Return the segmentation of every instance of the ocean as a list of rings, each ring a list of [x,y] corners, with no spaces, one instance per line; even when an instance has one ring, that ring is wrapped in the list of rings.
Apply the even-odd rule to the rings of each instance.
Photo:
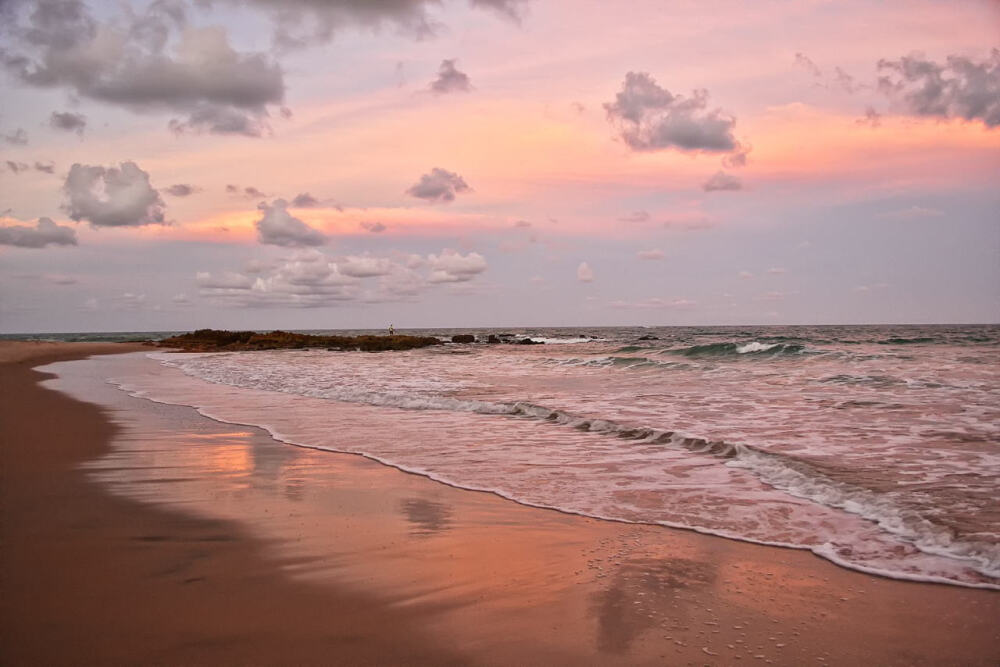
[[[191,406],[221,422],[259,426],[290,445],[357,454],[458,487],[490,492],[523,504],[616,521],[665,525],[747,541],[809,550],[844,567],[895,578],[1000,589],[1000,325],[967,326],[658,327],[498,329],[420,331],[448,338],[454,333],[512,334],[544,345],[450,344],[404,352],[374,353],[302,350],[197,354],[154,352],[100,359],[102,377],[132,395],[163,403]]]

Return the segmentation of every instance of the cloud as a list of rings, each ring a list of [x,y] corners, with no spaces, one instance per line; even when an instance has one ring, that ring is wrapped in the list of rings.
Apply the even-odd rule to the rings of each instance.
[[[918,52],[895,60],[882,59],[878,63],[878,90],[894,101],[900,108],[913,115],[946,119],[959,118],[968,121],[980,120],[990,129],[1000,126],[1000,50],[993,49],[988,59],[978,62],[968,57],[952,55],[943,63],[936,63]]]
[[[766,273],[772,275],[779,275],[787,273],[786,269],[779,267],[770,267]]]
[[[287,202],[282,199],[276,199],[271,204],[261,203],[258,208],[262,211],[262,218],[255,223],[258,233],[258,241],[263,244],[273,245],[285,247],[306,247],[323,245],[327,239],[323,234],[289,213]]]
[[[165,191],[172,196],[177,197],[186,197],[202,191],[200,187],[188,184],[175,184],[166,188]]]
[[[114,227],[141,226],[151,224],[165,224],[164,203],[158,191],[151,186],[149,175],[133,162],[122,162],[119,168],[76,164],[72,165],[63,188],[68,200],[66,208],[71,218],[77,221],[86,220],[94,227]]]
[[[470,0],[470,5],[474,7],[490,9],[511,20],[519,24],[523,18],[523,6],[527,4],[527,0]]]
[[[54,174],[55,168],[55,164],[52,162],[45,163],[38,161],[33,164],[35,170],[44,173],[50,174]]]
[[[512,225],[516,228],[528,228],[532,226],[531,222],[524,220],[518,220]]]
[[[3,135],[3,141],[8,144],[13,145],[26,145],[28,142],[28,138],[27,134],[23,128],[17,128],[14,132]],[[0,51],[0,56],[2,56],[2,51]]]
[[[801,52],[797,52],[795,55],[795,63],[805,69],[815,77],[819,77],[823,74],[821,70],[815,62]]]
[[[219,27],[197,28],[187,25],[182,5],[175,2],[152,2],[143,12],[126,11],[103,22],[93,17],[81,0],[42,0],[14,5],[7,15],[0,40],[10,45],[0,52],[0,62],[22,83],[36,87],[65,89],[80,97],[95,100],[136,112],[165,111],[186,114],[186,119],[173,119],[168,126],[179,132],[189,131],[258,136],[268,131],[268,106],[282,104],[285,90],[282,68],[264,53],[239,53],[230,46],[226,32]]]
[[[744,279],[751,279],[755,276],[754,275],[753,273],[745,270],[742,270],[737,274],[739,278]]]
[[[619,221],[626,222],[644,222],[649,220],[651,216],[646,210],[638,210],[618,218]]]
[[[720,109],[708,110],[708,94],[706,90],[695,90],[690,98],[672,94],[667,89],[660,87],[647,72],[628,72],[624,83],[614,102],[604,104],[609,121],[615,124],[626,144],[635,151],[653,151],[665,149],[674,149],[687,152],[727,153],[744,151],[734,136],[736,118]]]
[[[431,202],[450,202],[454,200],[457,194],[470,191],[469,187],[462,177],[456,173],[436,167],[428,173],[421,176],[419,181],[406,190],[406,194]]]
[[[24,248],[41,248],[51,245],[77,245],[76,231],[68,226],[57,225],[50,218],[40,217],[34,227],[27,225],[13,225],[0,227],[0,245],[7,245]]]
[[[448,60],[442,60],[439,70],[438,76],[430,85],[430,90],[436,94],[443,94],[455,92],[469,92],[471,89],[471,84],[468,76],[455,68],[456,60],[452,59]]]
[[[275,22],[274,42],[281,49],[301,48],[312,44],[329,42],[338,30],[350,26],[377,29],[387,26],[393,26],[402,32],[420,39],[435,36],[443,26],[431,16],[428,10],[439,7],[439,0],[230,0],[235,2],[252,4],[270,11]],[[526,0],[468,0],[472,8],[489,10],[515,22],[520,22],[522,16],[521,7]]]
[[[465,282],[470,280],[487,269],[487,262],[483,256],[475,252],[471,252],[466,255],[452,249],[444,249],[440,254],[427,256],[427,262],[432,271],[427,280],[432,283],[451,282]]]
[[[577,279],[581,282],[592,282],[594,279],[594,274],[591,268],[587,262],[581,262],[577,269]]]
[[[300,193],[293,198],[291,205],[294,208],[308,208],[320,206],[321,202],[310,194],[303,192],[305,193]]]
[[[360,227],[372,233],[380,233],[384,232],[387,228],[387,226],[380,222],[359,222]]]
[[[718,171],[712,176],[702,185],[702,189],[707,192],[720,191],[737,191],[742,189],[742,183],[737,177],[722,171]]]
[[[866,108],[864,117],[856,120],[855,123],[859,125],[868,125],[869,127],[876,128],[880,126],[882,115],[878,113],[874,107],[868,106]]]
[[[30,168],[28,164],[11,160],[7,160],[5,163],[9,171],[16,175],[22,173]]]
[[[50,117],[49,124],[52,128],[70,132],[74,132],[81,136],[87,124],[86,115],[69,112],[53,112]]]
[[[229,194],[242,197],[248,199],[264,199],[269,196],[253,186],[248,186],[241,188],[237,185],[229,184],[225,186],[225,191]]]
[[[227,272],[220,273],[200,272],[195,277],[201,295],[217,302],[240,307],[276,306],[281,307],[318,307],[353,301],[372,303],[411,300],[427,289],[441,283],[467,283],[487,269],[486,259],[474,252],[464,255],[449,248],[425,257],[395,252],[390,257],[378,257],[370,255],[348,256],[334,260],[315,249],[305,249],[274,262],[256,262],[241,273]],[[417,270],[430,271],[426,276]]]
[[[338,261],[337,265],[341,273],[348,276],[359,278],[363,278],[388,275],[393,269],[393,264],[389,259],[383,258],[378,258],[365,255],[366,256],[347,256]]]
[[[192,304],[191,299],[187,295],[183,293],[179,293],[171,297],[171,303],[178,306],[187,306]]]
[[[659,260],[664,259],[665,255],[662,250],[657,249],[648,250],[642,251],[637,252],[637,258],[643,260]]]

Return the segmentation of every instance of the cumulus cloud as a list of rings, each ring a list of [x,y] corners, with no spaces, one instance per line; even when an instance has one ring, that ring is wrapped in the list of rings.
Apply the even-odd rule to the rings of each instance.
[[[14,174],[19,174],[29,169],[29,165],[26,163],[19,162],[11,160],[7,160],[5,163],[8,170]]]
[[[120,164],[119,168],[76,164],[72,165],[63,188],[68,201],[66,208],[71,218],[77,221],[86,220],[94,227],[112,227],[141,226],[151,224],[165,224],[164,203],[158,191],[151,186],[149,174],[129,160]]]
[[[439,255],[428,255],[427,261],[432,271],[427,280],[432,283],[451,282],[465,282],[470,280],[487,269],[487,262],[483,256],[475,252],[471,252],[466,255],[452,249],[444,249]]]
[[[423,199],[429,202],[452,202],[458,193],[470,192],[470,188],[462,177],[456,173],[435,167],[428,173],[421,176],[419,181],[405,191],[406,193],[416,198]]]
[[[0,35],[8,46],[0,50],[0,62],[22,83],[38,87],[66,89],[75,95],[139,112],[155,110],[185,114],[185,118],[172,120],[169,125],[177,132],[190,131],[259,136],[268,130],[268,106],[282,104],[285,89],[282,68],[264,53],[237,53],[222,28],[197,28],[187,25],[181,3],[167,1],[153,2],[143,12],[128,11],[105,22],[95,18],[81,0],[39,0],[33,3],[18,3],[9,7]]]
[[[687,152],[738,153],[744,150],[734,136],[736,118],[718,108],[708,109],[708,94],[706,90],[695,90],[689,98],[674,94],[659,85],[647,72],[629,72],[620,91],[613,102],[604,105],[608,118],[618,129],[622,138],[631,149],[638,151],[653,151],[665,149],[674,149]]]
[[[262,218],[255,223],[258,233],[258,241],[263,244],[273,245],[285,247],[305,247],[323,245],[326,241],[326,237],[320,232],[289,213],[287,201],[280,199],[275,199],[271,204],[261,203],[258,208],[262,211]]]
[[[659,260],[664,259],[665,255],[662,250],[656,249],[640,251],[637,254],[637,258],[643,260]]]
[[[393,271],[393,264],[388,258],[379,258],[366,255],[364,256],[347,256],[338,261],[337,264],[339,271],[345,275],[358,278],[381,276],[387,275]]]
[[[33,164],[35,170],[44,173],[52,175],[55,170],[55,164],[52,162],[45,163],[38,161]]]
[[[594,274],[591,268],[587,262],[581,262],[577,269],[577,279],[581,282],[592,282],[594,279]]]
[[[372,233],[380,233],[384,232],[387,228],[387,226],[380,222],[361,222],[359,224],[361,228]]]
[[[8,144],[13,145],[26,145],[28,142],[28,138],[27,134],[23,128],[19,128],[14,131],[3,135],[3,141]],[[2,52],[0,52],[0,57],[2,57]]]
[[[707,192],[718,191],[737,191],[742,189],[742,183],[737,177],[722,171],[718,171],[712,176],[702,185],[702,189]]]
[[[50,117],[49,123],[52,128],[70,132],[74,132],[82,136],[87,124],[86,118],[83,114],[79,114],[70,112],[53,112]]]
[[[527,4],[527,0],[470,0],[470,5],[476,7],[490,9],[511,20],[519,24],[523,17],[524,6]]]
[[[866,108],[864,117],[856,120],[856,124],[861,125],[866,125],[873,128],[878,128],[881,124],[882,115],[878,113],[874,107],[868,106]]]
[[[968,57],[952,55],[943,63],[934,62],[918,52],[895,60],[882,59],[878,63],[878,90],[889,97],[901,108],[910,114],[948,119],[959,118],[968,121],[980,120],[990,129],[1000,126],[1000,50],[994,48],[988,58],[978,62]]]
[[[18,225],[0,226],[0,245],[6,245],[25,248],[41,248],[51,245],[77,245],[76,231],[72,227],[58,225],[48,217],[40,217],[34,227],[27,225]]]
[[[430,85],[430,90],[436,94],[443,94],[455,92],[468,92],[472,89],[469,77],[455,67],[456,60],[452,59],[442,60],[437,77]]]
[[[333,259],[315,249],[305,249],[274,262],[256,262],[241,273],[197,273],[196,280],[201,295],[221,303],[244,307],[270,306],[289,307],[321,307],[350,301],[375,302],[410,300],[438,283],[466,283],[487,269],[485,259],[476,253],[462,254],[450,249],[424,257],[418,255],[395,253],[387,258],[369,255],[349,256]]]
[[[175,184],[166,188],[165,191],[172,196],[177,197],[186,197],[196,193],[201,192],[202,188],[189,184]]]

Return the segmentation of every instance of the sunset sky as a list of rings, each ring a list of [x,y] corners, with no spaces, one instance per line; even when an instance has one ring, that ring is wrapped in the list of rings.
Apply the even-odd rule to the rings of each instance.
[[[998,322],[1000,312],[1000,2],[729,1],[465,0],[169,0],[146,1],[2,0],[0,12],[0,332],[277,328],[731,324]]]

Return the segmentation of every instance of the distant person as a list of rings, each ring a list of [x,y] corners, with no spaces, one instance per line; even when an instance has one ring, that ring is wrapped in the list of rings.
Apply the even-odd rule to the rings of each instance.
[[[395,331],[393,326],[391,323],[388,328],[388,335],[394,335]]]

